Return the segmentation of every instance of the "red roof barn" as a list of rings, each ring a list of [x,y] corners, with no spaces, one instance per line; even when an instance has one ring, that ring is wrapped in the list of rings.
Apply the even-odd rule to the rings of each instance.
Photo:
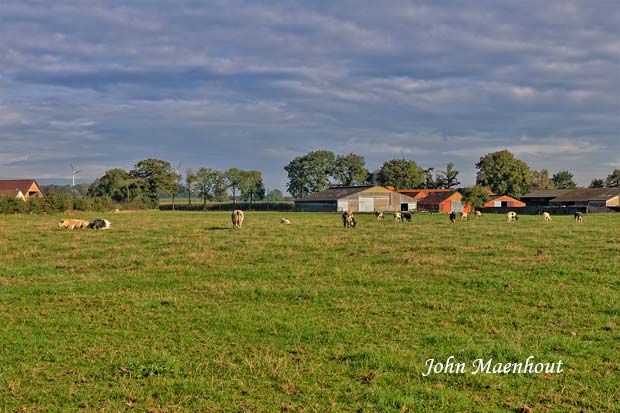
[[[527,205],[525,203],[506,195],[502,195],[500,196],[496,195],[491,197],[491,199],[483,205],[486,208],[499,208],[503,207],[518,208],[524,207]]]
[[[26,200],[31,197],[43,197],[43,193],[35,180],[29,179],[31,180],[0,180],[0,196],[8,196],[23,200]]]

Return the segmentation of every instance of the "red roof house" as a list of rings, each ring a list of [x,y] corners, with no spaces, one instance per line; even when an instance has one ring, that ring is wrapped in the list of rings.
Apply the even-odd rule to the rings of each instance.
[[[525,203],[506,195],[496,196],[492,196],[490,200],[484,204],[484,208],[499,208],[503,207],[518,208],[524,207],[527,205]]]
[[[0,180],[0,196],[8,196],[17,198],[25,201],[31,197],[42,197],[44,196],[40,188],[35,180],[29,179],[31,180]]]

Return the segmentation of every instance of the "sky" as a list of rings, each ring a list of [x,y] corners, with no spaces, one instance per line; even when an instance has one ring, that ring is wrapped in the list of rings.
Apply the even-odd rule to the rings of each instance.
[[[603,178],[620,165],[620,8],[617,1],[493,1],[327,1],[79,0],[3,0],[0,9],[0,178],[35,178],[45,182],[71,182],[70,162],[82,170],[78,182],[89,182],[111,168],[131,169],[138,160],[154,157],[187,167],[256,169],[263,172],[266,187],[284,189],[287,181],[283,168],[292,158],[317,149],[363,155],[372,171],[388,159],[407,157],[423,167],[441,168],[454,161],[464,185],[475,183],[475,163],[488,152],[507,149],[535,169],[570,170],[578,184],[587,186],[592,178]]]

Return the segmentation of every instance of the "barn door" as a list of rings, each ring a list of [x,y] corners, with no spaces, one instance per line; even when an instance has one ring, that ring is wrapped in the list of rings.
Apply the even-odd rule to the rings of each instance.
[[[360,197],[359,200],[359,212],[373,212],[374,210],[374,198],[364,198]]]
[[[349,207],[349,204],[347,199],[343,200],[338,200],[337,203],[337,211],[341,212],[346,211],[348,211]]]
[[[455,212],[463,212],[463,205],[461,201],[451,201],[451,210]]]

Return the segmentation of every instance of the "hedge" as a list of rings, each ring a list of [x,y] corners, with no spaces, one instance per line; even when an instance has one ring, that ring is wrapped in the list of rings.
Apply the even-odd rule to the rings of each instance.
[[[205,205],[199,202],[191,205],[183,203],[175,205],[174,210],[177,211],[231,211],[235,209],[259,211],[277,211],[288,212],[294,210],[294,202],[256,202],[251,204],[244,202],[234,203],[230,202],[222,203],[208,203]],[[163,211],[172,211],[172,204],[164,204],[159,206],[159,209]]]

